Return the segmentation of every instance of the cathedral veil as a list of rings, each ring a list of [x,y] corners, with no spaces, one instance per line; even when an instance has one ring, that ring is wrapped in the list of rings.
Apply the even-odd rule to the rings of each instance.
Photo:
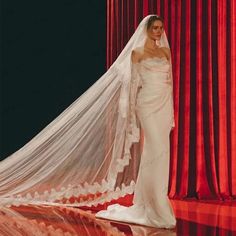
[[[61,204],[79,206],[93,206],[133,193],[141,154],[140,147],[140,129],[136,122],[131,118],[135,116],[131,108],[134,101],[130,94],[136,92],[136,87],[131,85],[132,73],[131,53],[133,49],[144,45],[146,37],[146,23],[151,15],[147,15],[141,22],[133,35],[119,56],[106,73],[101,76],[94,84],[37,135],[20,149],[0,162],[0,205],[41,204],[57,205]],[[164,31],[160,42],[162,46],[170,48]],[[172,71],[169,76],[172,82]],[[174,117],[172,126],[174,127]]]

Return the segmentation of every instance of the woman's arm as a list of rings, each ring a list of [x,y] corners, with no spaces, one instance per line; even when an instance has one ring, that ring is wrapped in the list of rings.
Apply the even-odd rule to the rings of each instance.
[[[140,53],[135,50],[132,50],[131,59],[132,63],[138,63],[140,59]]]
[[[162,49],[166,56],[168,60],[170,60],[171,54],[171,53],[170,49],[166,47],[162,47],[161,49]]]

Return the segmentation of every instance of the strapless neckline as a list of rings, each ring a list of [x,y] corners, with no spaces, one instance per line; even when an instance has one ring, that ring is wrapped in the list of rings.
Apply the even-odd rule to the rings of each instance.
[[[137,63],[139,64],[146,61],[151,60],[151,61],[153,60],[156,61],[154,60],[161,61],[163,60],[169,62],[167,58],[165,57],[160,57],[156,56],[154,57],[150,57],[143,59]]]

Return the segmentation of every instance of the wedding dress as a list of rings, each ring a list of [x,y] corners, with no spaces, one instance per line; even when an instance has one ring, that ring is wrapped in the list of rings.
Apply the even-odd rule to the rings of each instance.
[[[154,57],[141,60],[141,62],[133,64],[132,76],[133,80],[138,80],[139,88],[141,88],[136,96],[137,100],[135,105],[138,118],[144,131],[144,145],[137,179],[134,194],[133,206],[129,207],[125,207],[118,204],[109,206],[107,210],[100,211],[96,215],[97,217],[120,221],[145,225],[162,228],[174,228],[176,223],[175,217],[167,196],[169,172],[169,157],[170,153],[169,140],[169,136],[172,126],[172,96],[171,98],[172,90],[171,82],[169,78],[170,69],[170,64],[166,57]]]
[[[174,218],[168,205],[167,192],[169,153],[169,146],[168,137],[171,127],[175,127],[173,104],[171,58],[168,62],[163,59],[156,58],[148,59],[137,64],[131,64],[131,54],[133,49],[143,47],[147,37],[146,30],[148,20],[151,15],[147,15],[140,23],[129,41],[116,60],[104,75],[99,78],[96,82],[38,134],[21,148],[0,162],[0,207],[6,207],[14,205],[38,205],[83,206],[92,207],[135,192],[134,205],[131,209],[137,206],[137,211],[147,214],[140,223],[157,226],[171,227],[174,223]],[[160,47],[169,47],[168,39],[163,31],[160,41]],[[140,135],[141,125],[146,134],[143,151]],[[141,207],[145,206],[145,210]]]

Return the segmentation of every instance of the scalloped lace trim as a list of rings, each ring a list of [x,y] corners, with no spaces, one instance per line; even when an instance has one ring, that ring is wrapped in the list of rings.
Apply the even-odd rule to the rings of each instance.
[[[38,204],[42,203],[47,204],[57,203],[64,199],[68,199],[72,197],[77,197],[80,195],[93,194],[95,195],[101,192],[101,196],[95,196],[95,199],[91,199],[81,202],[75,205],[82,206],[90,206],[104,203],[116,198],[123,196],[128,193],[132,193],[134,190],[135,181],[131,181],[130,185],[126,187],[123,183],[121,189],[114,189],[114,187],[118,173],[123,171],[125,166],[129,165],[129,161],[131,158],[131,154],[130,150],[133,143],[138,142],[140,138],[140,128],[136,124],[135,113],[131,114],[132,118],[129,120],[128,118],[128,125],[127,130],[125,136],[125,141],[124,154],[122,158],[116,160],[115,170],[108,178],[108,180],[103,179],[101,184],[97,183],[89,184],[86,182],[82,185],[73,186],[69,184],[67,187],[63,187],[58,191],[53,188],[49,190],[44,191],[44,193],[40,194],[37,191],[32,194],[28,193],[25,195],[18,194],[17,196],[11,196],[3,198],[0,197],[0,205],[8,205],[33,204],[31,203]]]
[[[133,194],[135,186],[135,182],[131,181],[130,185],[122,184],[121,188],[117,187],[115,190],[105,191],[103,193],[99,192],[105,190],[97,186],[98,188],[96,192],[94,186],[90,189],[81,188],[82,191],[79,191],[79,189],[63,188],[63,195],[61,192],[57,192],[52,190],[51,193],[47,192],[42,195],[40,195],[36,192],[33,198],[30,193],[23,197],[19,194],[17,197],[7,198],[0,198],[1,205],[4,205],[8,207],[14,205],[12,206],[26,205],[30,204],[39,205],[45,204],[46,205],[54,205],[77,206],[96,206],[99,204],[103,204],[110,201],[114,199],[119,199],[117,198],[123,197],[128,194]],[[89,192],[94,194],[94,198],[90,197],[85,200],[78,198],[78,195],[89,193]],[[70,197],[74,197],[74,203],[70,202]],[[43,197],[48,196],[48,198],[44,201]]]

